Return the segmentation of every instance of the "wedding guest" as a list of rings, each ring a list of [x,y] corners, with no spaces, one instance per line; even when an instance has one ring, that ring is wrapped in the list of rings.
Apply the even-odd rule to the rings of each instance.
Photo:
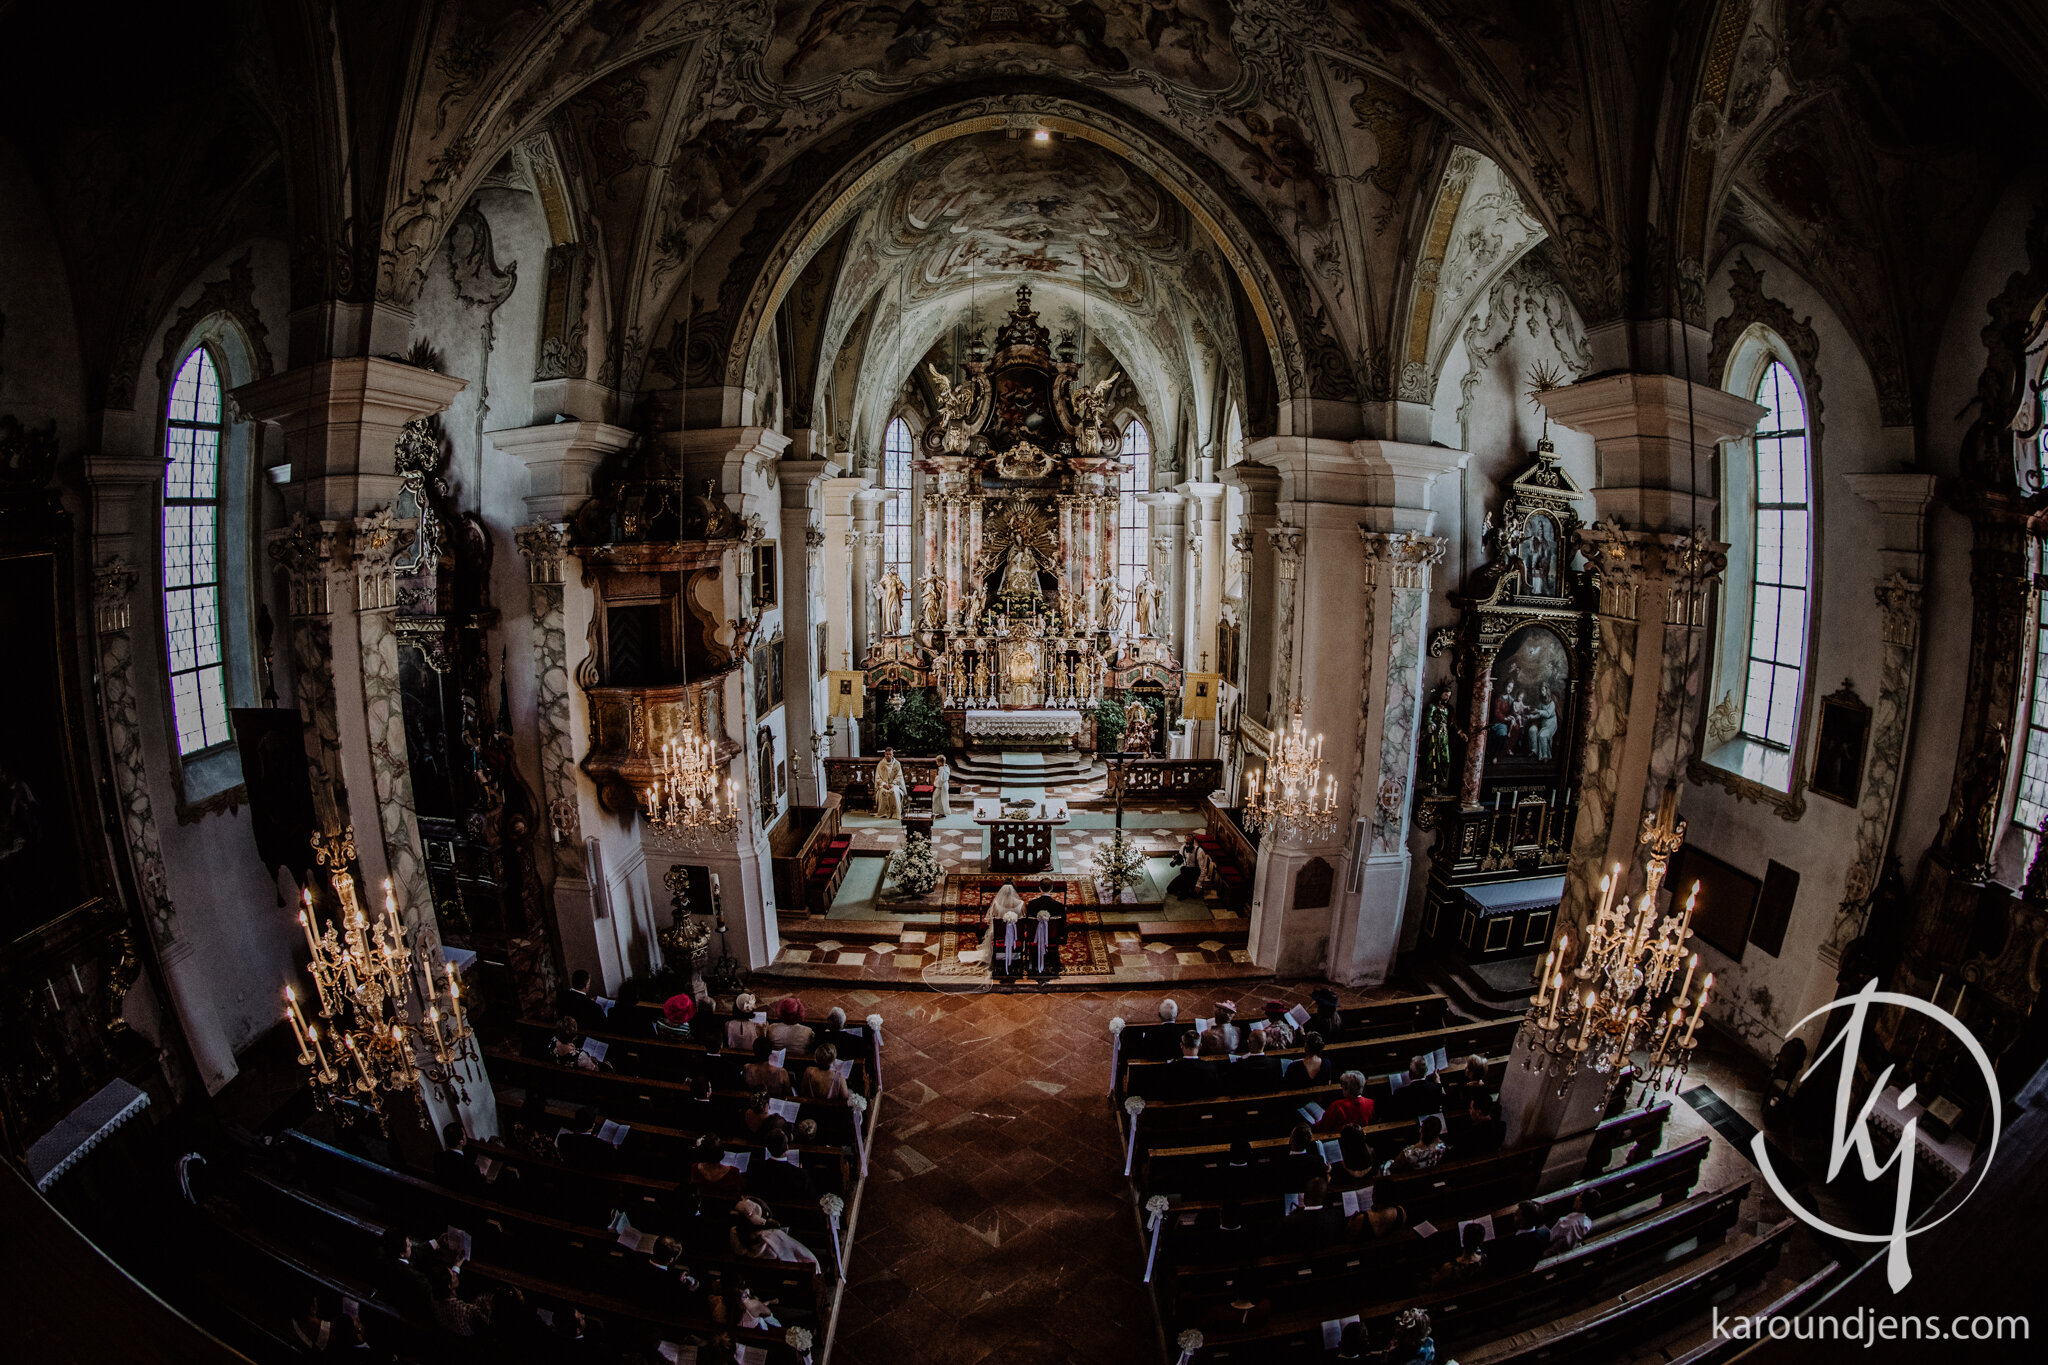
[[[1202,1059],[1200,1053],[1200,1036],[1195,1029],[1186,1029],[1181,1036],[1179,1057],[1167,1065],[1157,1082],[1161,1091],[1161,1098],[1169,1100],[1196,1100],[1210,1098],[1218,1092],[1218,1081],[1213,1062]]]
[[[1218,1030],[1213,1028],[1202,1033],[1198,1041],[1198,1056],[1213,1064],[1220,1061],[1227,1064],[1230,1052],[1227,1040]]]
[[[1277,1174],[1283,1191],[1292,1193],[1304,1190],[1309,1181],[1319,1179],[1327,1180],[1328,1166],[1321,1154],[1312,1130],[1307,1124],[1297,1124],[1291,1132],[1288,1151],[1281,1160]]]
[[[809,1206],[815,1204],[818,1192],[810,1175],[800,1163],[792,1164],[788,1160],[791,1150],[787,1132],[781,1129],[768,1131],[763,1140],[764,1151],[750,1163],[748,1188],[751,1195],[770,1202]]]
[[[1260,1028],[1266,1037],[1268,1048],[1275,1050],[1282,1050],[1292,1046],[1294,1042],[1294,1032],[1287,1018],[1288,1007],[1284,1001],[1269,999],[1263,1005],[1264,1018]]]
[[[1268,1094],[1283,1087],[1283,1059],[1267,1056],[1267,1036],[1262,1029],[1248,1029],[1247,1052],[1231,1068],[1227,1075],[1232,1093],[1240,1095]]]
[[[768,1035],[774,1047],[785,1051],[792,1055],[808,1055],[813,1047],[814,1031],[804,1024],[805,1010],[802,1001],[794,997],[787,997],[779,1003],[776,1021],[769,1026]]]
[[[749,1134],[757,1139],[764,1138],[767,1133],[785,1128],[787,1123],[781,1116],[773,1113],[769,1107],[770,1097],[766,1091],[756,1090],[750,1094],[746,1109],[741,1113],[742,1122]]]
[[[838,1073],[834,1066],[838,1059],[837,1049],[830,1043],[817,1046],[812,1055],[813,1064],[799,1075],[796,1085],[798,1098],[812,1100],[845,1100],[849,1093],[846,1079]]]
[[[465,1300],[457,1294],[458,1276],[453,1267],[438,1267],[429,1278],[432,1291],[431,1316],[441,1330],[457,1337],[468,1338],[475,1336],[488,1327],[490,1316],[490,1301],[488,1296],[480,1296],[474,1300]]]
[[[1378,1365],[1434,1365],[1437,1353],[1431,1334],[1431,1323],[1427,1312],[1419,1308],[1411,1308],[1402,1311],[1396,1318],[1393,1336],[1389,1346],[1377,1356]]]
[[[616,1172],[620,1166],[618,1148],[597,1135],[604,1120],[597,1109],[587,1106],[578,1110],[569,1127],[557,1136],[556,1147],[563,1162],[575,1169],[603,1173]]]
[[[653,1030],[657,1038],[667,1041],[693,1041],[695,1036],[694,1031],[690,1026],[695,1014],[695,1002],[687,993],[679,993],[668,998],[663,1004],[662,1018],[654,1022]]]
[[[1364,1096],[1366,1081],[1364,1074],[1356,1071],[1346,1071],[1339,1077],[1340,1097],[1329,1106],[1314,1126],[1318,1133],[1336,1132],[1349,1123],[1363,1128],[1371,1126],[1375,1107],[1373,1100]]]
[[[1573,1250],[1583,1242],[1591,1233],[1600,1198],[1598,1190],[1583,1190],[1574,1198],[1570,1211],[1559,1217],[1551,1227],[1550,1251],[1554,1254]]]
[[[579,969],[573,972],[569,987],[557,993],[556,1013],[574,1019],[579,1027],[586,1030],[601,1029],[607,1013],[597,1002],[590,989],[590,972]]]
[[[1388,1166],[1391,1173],[1406,1173],[1434,1168],[1444,1160],[1447,1149],[1442,1137],[1443,1127],[1441,1118],[1433,1114],[1422,1117],[1419,1123],[1418,1141],[1403,1148]]]
[[[1489,1095],[1472,1095],[1467,1104],[1467,1123],[1451,1140],[1452,1150],[1460,1158],[1490,1154],[1501,1150],[1505,1142],[1506,1124],[1499,1114],[1499,1103]]]
[[[708,1053],[715,1055],[722,1050],[727,1021],[718,1015],[714,1003],[709,995],[701,993],[694,998],[692,1017],[690,1021],[691,1041],[704,1046]]]
[[[744,1193],[746,1183],[744,1173],[724,1163],[725,1147],[716,1137],[708,1136],[699,1140],[693,1152],[688,1184],[693,1190],[711,1195],[734,1196]]]
[[[1391,1117],[1414,1117],[1443,1113],[1445,1097],[1443,1086],[1432,1073],[1428,1060],[1424,1057],[1411,1058],[1408,1070],[1408,1083],[1392,1095],[1393,1106],[1398,1112]]]
[[[843,1008],[835,1006],[828,1010],[821,1027],[817,1030],[812,1043],[812,1049],[828,1043],[838,1049],[846,1037],[847,1017]]]
[[[431,1287],[429,1279],[418,1262],[419,1245],[400,1227],[387,1226],[382,1236],[380,1257],[373,1276],[379,1300],[388,1304],[402,1316],[420,1322],[430,1316]]]
[[[753,1020],[757,1007],[756,999],[751,993],[741,992],[734,998],[731,1015],[725,1029],[724,1046],[729,1050],[745,1053],[751,1049],[757,1037],[761,1035],[762,1027]]]
[[[582,1050],[583,1030],[572,1017],[565,1014],[557,1020],[547,1048],[549,1058],[559,1065],[576,1070],[595,1072],[600,1066],[598,1060]]]
[[[1160,1027],[1144,1029],[1138,1034],[1135,1047],[1125,1046],[1124,1055],[1133,1059],[1150,1060],[1167,1060],[1177,1055],[1180,1029],[1173,1027],[1178,1021],[1178,1005],[1174,999],[1169,998],[1161,1001],[1158,1010]]]
[[[450,1121],[442,1130],[444,1148],[435,1154],[433,1169],[436,1183],[450,1189],[472,1193],[479,1191],[484,1183],[476,1163],[476,1154],[469,1149],[469,1142],[460,1121]]]
[[[1454,1079],[1445,1081],[1446,1097],[1456,1105],[1469,1103],[1472,1098],[1483,1096],[1491,1099],[1495,1091],[1489,1082],[1487,1060],[1479,1054],[1475,1053],[1468,1056]]]
[[[1286,1072],[1286,1080],[1289,1088],[1302,1088],[1327,1084],[1330,1067],[1324,1055],[1324,1039],[1319,1033],[1309,1032],[1301,1040],[1302,1056],[1291,1063]]]
[[[1309,1181],[1296,1208],[1283,1221],[1283,1240],[1292,1248],[1307,1250],[1322,1249],[1345,1239],[1346,1221],[1340,1204],[1329,1203],[1327,1179],[1317,1177]]]
[[[1533,1200],[1522,1200],[1512,1216],[1512,1232],[1496,1238],[1490,1256],[1495,1269],[1502,1273],[1512,1274],[1530,1270],[1549,1252],[1552,1236],[1550,1228],[1541,1221],[1539,1205]]]
[[[1342,1028],[1342,1018],[1337,995],[1329,987],[1316,987],[1311,994],[1312,1009],[1305,1027],[1322,1035],[1327,1039],[1338,1037]]]
[[[1235,1002],[1221,1001],[1216,1004],[1212,1026],[1208,1032],[1219,1036],[1225,1045],[1225,1053],[1233,1055],[1242,1051],[1240,1031],[1235,1022],[1236,1012]]]
[[[818,1257],[776,1222],[762,1203],[744,1197],[735,1206],[735,1215],[729,1234],[732,1250],[739,1255],[759,1259],[802,1262],[815,1266],[819,1265]]]
[[[1338,1168],[1348,1188],[1359,1182],[1368,1182],[1377,1174],[1379,1165],[1363,1129],[1359,1124],[1345,1124],[1339,1133],[1338,1141],[1340,1154]]]
[[[742,1068],[742,1080],[749,1090],[764,1091],[772,1098],[787,1098],[790,1094],[789,1075],[785,1068],[774,1064],[771,1059],[774,1051],[771,1039],[764,1035],[755,1038],[752,1045],[752,1060]]]

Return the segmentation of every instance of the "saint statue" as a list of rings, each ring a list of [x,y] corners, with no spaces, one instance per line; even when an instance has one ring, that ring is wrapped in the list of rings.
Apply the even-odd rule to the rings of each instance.
[[[1149,638],[1158,633],[1158,627],[1164,624],[1161,619],[1163,608],[1163,588],[1148,574],[1137,585],[1134,592],[1134,603],[1137,631],[1140,636]]]
[[[1121,614],[1121,594],[1114,575],[1106,575],[1098,581],[1095,589],[1096,601],[1095,623],[1098,630],[1110,632],[1116,632]]]
[[[1448,781],[1451,773],[1452,754],[1450,717],[1452,701],[1452,688],[1448,682],[1437,689],[1425,711],[1424,730],[1425,734],[1423,788],[1439,789]]]
[[[874,806],[877,818],[901,820],[902,816],[902,805],[906,789],[904,773],[900,762],[895,758],[893,748],[884,750],[873,771]]]
[[[1021,539],[1013,542],[1007,552],[1000,593],[1003,598],[1022,597],[1037,601],[1042,597],[1038,579],[1037,556]]]
[[[1126,704],[1124,713],[1126,722],[1124,752],[1149,753],[1153,746],[1153,721],[1151,708],[1141,701],[1134,698]]]
[[[962,622],[963,627],[970,631],[978,631],[981,618],[985,614],[986,595],[984,586],[977,581],[967,594],[963,605]]]
[[[880,633],[884,636],[899,634],[898,628],[907,594],[906,586],[892,564],[887,570],[879,585],[881,612]]]
[[[944,614],[945,585],[936,574],[927,573],[921,592],[923,625],[926,629],[935,630],[944,625]]]

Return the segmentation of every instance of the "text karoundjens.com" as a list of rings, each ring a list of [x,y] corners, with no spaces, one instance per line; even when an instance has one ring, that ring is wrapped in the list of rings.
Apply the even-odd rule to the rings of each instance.
[[[1866,1348],[1880,1342],[1949,1341],[2031,1341],[2029,1317],[2022,1315],[1906,1315],[1873,1313],[1861,1308],[1850,1314],[1822,1314],[1803,1316],[1725,1315],[1716,1307],[1712,1312],[1712,1333],[1715,1338],[1752,1341],[1775,1340],[1861,1342]]]

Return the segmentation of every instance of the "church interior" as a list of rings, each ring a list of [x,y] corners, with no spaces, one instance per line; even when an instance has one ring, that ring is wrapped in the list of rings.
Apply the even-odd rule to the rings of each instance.
[[[10,1327],[37,1359],[770,1365],[1678,1362],[2026,1359],[2048,1163],[2048,10],[2028,0],[253,0],[109,9],[1,0],[0,639],[30,658],[0,673],[0,1143]]]

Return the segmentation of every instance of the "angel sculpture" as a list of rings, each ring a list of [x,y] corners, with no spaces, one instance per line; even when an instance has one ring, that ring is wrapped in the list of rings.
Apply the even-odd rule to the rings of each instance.
[[[959,454],[966,449],[970,436],[965,426],[965,421],[974,399],[974,390],[971,384],[964,383],[957,386],[933,364],[928,363],[927,367],[936,396],[936,417],[943,434],[943,444],[949,453]]]
[[[1078,387],[1070,392],[1069,403],[1075,419],[1078,448],[1082,454],[1092,456],[1105,453],[1103,430],[1109,410],[1109,395],[1122,376],[1118,370],[1095,385]]]

